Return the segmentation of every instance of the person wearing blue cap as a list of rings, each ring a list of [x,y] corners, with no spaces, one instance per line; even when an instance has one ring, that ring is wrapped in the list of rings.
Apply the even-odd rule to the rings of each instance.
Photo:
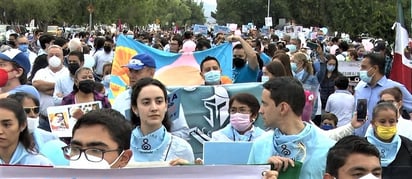
[[[130,121],[131,117],[130,113],[131,111],[131,107],[129,103],[128,103],[131,99],[132,87],[141,79],[147,77],[153,78],[156,68],[156,63],[152,56],[142,53],[132,57],[129,62],[126,66],[129,70],[128,74],[129,78],[129,85],[128,89],[121,93],[115,98],[112,108],[118,111],[125,116],[126,119]],[[171,133],[184,139],[188,138],[188,131],[189,129],[185,119],[183,118],[179,118],[173,121],[171,127]]]
[[[130,111],[131,109],[130,104],[126,103],[126,101],[130,101],[131,93],[131,87],[135,85],[140,79],[147,77],[153,78],[155,72],[156,66],[155,60],[149,55],[147,54],[139,54],[132,57],[129,62],[128,65],[122,67],[127,67],[129,70],[128,74],[129,80],[129,85],[128,89],[121,93],[116,97],[114,102],[112,108],[120,112],[121,113],[129,120],[131,119],[130,115]]]
[[[34,95],[37,99],[41,99],[39,93],[33,86],[26,85],[27,81],[27,75],[31,67],[30,62],[28,58],[24,53],[17,49],[11,49],[0,53],[0,98],[4,98],[11,94],[18,92],[24,92]]]

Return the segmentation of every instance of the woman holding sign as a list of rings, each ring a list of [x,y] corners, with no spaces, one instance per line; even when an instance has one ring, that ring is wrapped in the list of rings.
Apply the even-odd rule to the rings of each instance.
[[[169,131],[170,125],[168,122],[167,107],[168,108],[166,87],[158,80],[150,78],[143,78],[134,85],[131,98],[131,105],[132,109],[131,114],[131,121],[134,127],[131,138],[131,146],[134,162],[170,161],[179,158],[192,162],[194,161],[193,150],[188,142],[176,136],[172,136]]]
[[[260,107],[259,103],[255,96],[248,93],[240,93],[231,97],[229,103],[230,123],[224,128],[219,130],[212,133],[212,137],[211,141],[244,141],[251,142],[265,132],[262,129],[253,125],[256,120],[258,116],[258,112]]]
[[[52,164],[48,159],[38,154],[34,148],[34,143],[29,133],[27,125],[27,119],[25,111],[20,103],[13,99],[6,98],[4,99],[0,99],[0,159],[0,165],[36,165],[51,166]]]
[[[74,80],[73,91],[68,95],[64,97],[62,101],[62,105],[76,104],[81,103],[86,103],[90,102],[99,101],[102,103],[102,107],[105,108],[111,108],[111,105],[107,97],[102,94],[99,93],[94,90],[95,82],[92,69],[91,69],[87,67],[80,67],[76,72],[74,76]],[[73,114],[73,115],[77,120],[82,114],[75,115],[77,114]]]

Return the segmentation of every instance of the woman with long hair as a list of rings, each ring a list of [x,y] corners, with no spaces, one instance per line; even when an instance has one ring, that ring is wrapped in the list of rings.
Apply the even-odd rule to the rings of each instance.
[[[176,136],[173,136],[170,132],[170,124],[168,123],[167,106],[168,108],[166,87],[158,80],[150,78],[143,78],[136,83],[133,87],[131,98],[131,105],[132,109],[131,114],[131,121],[133,126],[135,127],[132,132],[131,143],[131,147],[133,154],[133,160],[136,162],[163,161],[171,161],[177,159],[183,159],[189,162],[194,162],[194,157],[192,148],[189,143],[185,140]]]
[[[51,166],[52,164],[48,159],[41,155],[39,155],[34,147],[34,143],[29,133],[27,126],[27,118],[23,108],[20,103],[13,99],[8,98],[0,99],[0,164],[13,165],[40,165]]]

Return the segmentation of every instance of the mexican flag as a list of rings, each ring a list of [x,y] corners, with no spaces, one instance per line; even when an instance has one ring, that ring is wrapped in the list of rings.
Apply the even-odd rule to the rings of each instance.
[[[409,38],[408,33],[404,25],[404,19],[402,5],[401,0],[397,0],[397,8],[398,14],[397,21],[395,24],[396,35],[395,40],[395,46],[393,63],[390,78],[391,79],[401,83],[411,92],[412,90],[412,55],[410,54],[412,51],[412,47],[407,49]]]

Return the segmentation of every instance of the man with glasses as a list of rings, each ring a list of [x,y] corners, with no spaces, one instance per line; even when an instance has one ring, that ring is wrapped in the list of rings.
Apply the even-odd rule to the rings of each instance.
[[[28,57],[24,55],[24,53],[17,49],[10,49],[0,54],[0,98],[6,98],[9,94],[13,94],[17,92],[25,92],[30,94],[34,96],[38,99],[40,99],[39,92],[32,86],[26,85],[27,81],[27,75],[30,70],[30,63]]]
[[[130,149],[130,142],[132,127],[119,112],[111,109],[98,109],[90,112],[82,116],[77,122],[73,128],[72,135],[72,139],[69,146],[63,147],[62,149],[66,159],[70,160],[70,167],[75,168],[98,168],[102,169],[115,168],[122,168],[126,166],[132,156],[132,153]]]

